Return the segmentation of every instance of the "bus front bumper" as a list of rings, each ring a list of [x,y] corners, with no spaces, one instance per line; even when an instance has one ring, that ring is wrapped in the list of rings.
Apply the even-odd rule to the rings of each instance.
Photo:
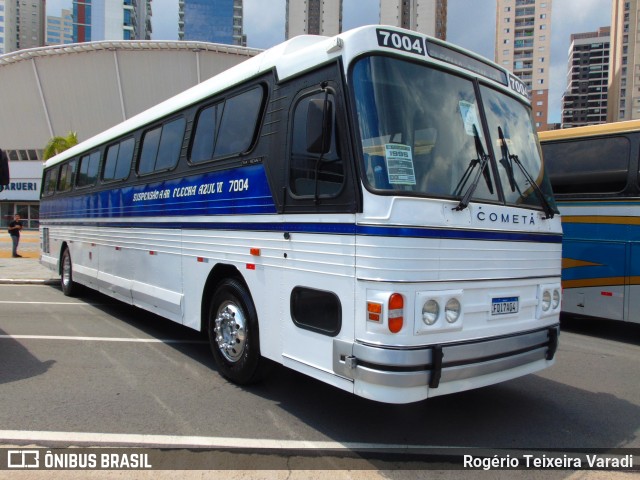
[[[335,373],[358,382],[384,387],[401,388],[426,387],[437,390],[441,385],[496,374],[532,364],[549,365],[553,359],[558,346],[559,324],[545,328],[511,335],[449,344],[412,347],[394,347],[356,343],[335,339],[333,345],[333,369]],[[496,381],[484,381],[488,384],[529,373],[526,369],[519,369],[523,373],[507,376],[495,375]],[[428,396],[434,396],[439,393],[433,393]]]

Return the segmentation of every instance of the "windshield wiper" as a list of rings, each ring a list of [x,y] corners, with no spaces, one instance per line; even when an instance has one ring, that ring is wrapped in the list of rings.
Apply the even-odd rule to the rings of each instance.
[[[517,187],[519,192],[522,196],[522,193],[518,187],[515,179],[513,165],[513,159],[509,152],[507,144],[502,130],[500,126],[498,126],[498,133],[499,139],[501,143],[501,148],[502,158],[500,162],[506,170],[509,183],[512,192],[515,192]]]
[[[453,210],[460,211],[468,207],[469,202],[475,191],[479,183],[480,178],[483,174],[489,191],[493,195],[493,188],[490,173],[486,168],[490,157],[485,153],[484,148],[480,139],[476,125],[474,123],[473,128],[476,152],[478,156],[477,160],[473,158],[455,190],[454,195],[460,195],[464,186],[467,182],[478,163],[480,167],[472,183],[459,203]]]
[[[500,162],[506,169],[512,191],[515,192],[517,185],[514,174],[512,163],[514,163],[519,167],[525,178],[533,188],[540,201],[546,216],[544,218],[546,219],[553,218],[556,212],[555,211],[546,198],[540,187],[523,165],[518,156],[514,154],[510,154],[505,137],[503,133],[502,128],[498,125],[498,134],[502,150],[503,158]],[[523,195],[518,187],[518,191],[522,197]]]

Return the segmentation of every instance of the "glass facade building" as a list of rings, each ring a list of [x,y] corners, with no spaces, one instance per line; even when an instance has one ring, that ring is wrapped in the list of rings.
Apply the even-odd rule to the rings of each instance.
[[[73,41],[77,43],[91,41],[92,39],[92,30],[91,26],[92,18],[92,0],[73,1],[73,17],[74,21],[73,26]]]
[[[121,40],[150,39],[151,29],[151,0],[124,0],[120,1],[104,0],[73,0],[73,38],[75,43],[106,40]]]
[[[246,40],[243,34],[242,17],[242,0],[185,0],[179,3],[179,40],[202,41],[225,44],[246,46]]]

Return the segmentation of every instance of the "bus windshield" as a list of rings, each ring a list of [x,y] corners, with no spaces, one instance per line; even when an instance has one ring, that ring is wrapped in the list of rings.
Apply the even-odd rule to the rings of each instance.
[[[555,211],[550,185],[544,171],[529,112],[525,105],[505,94],[485,86],[481,86],[482,103],[478,100],[473,80],[453,75],[444,71],[390,57],[370,56],[359,60],[353,67],[352,82],[365,162],[365,181],[373,191],[397,194],[462,199],[467,196],[474,200],[495,203],[502,202],[539,208],[545,203]],[[490,140],[482,126],[481,104],[485,105]],[[490,160],[491,149],[495,153],[500,177],[496,179]],[[532,180],[541,188],[534,188]],[[505,200],[500,197],[502,190]]]

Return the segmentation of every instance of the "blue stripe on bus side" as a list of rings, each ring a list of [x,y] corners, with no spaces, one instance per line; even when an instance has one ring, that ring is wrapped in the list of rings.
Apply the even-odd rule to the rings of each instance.
[[[593,223],[595,224],[583,223],[571,223],[563,222],[563,228],[565,239],[579,239],[600,240],[607,241],[611,240],[622,241],[636,241],[640,240],[640,225]]]
[[[562,277],[563,281],[576,282],[580,280],[588,280],[603,279],[603,285],[612,280],[632,276],[640,276],[640,256],[633,253],[640,238],[640,225],[607,223],[581,223],[563,222],[564,239],[563,244],[563,264]]]
[[[328,223],[308,222],[290,223],[268,222],[208,222],[202,223],[185,221],[190,216],[252,215],[275,214],[276,209],[263,165],[258,164],[250,166],[131,187],[124,187],[82,196],[42,199],[40,213],[41,225],[81,225],[102,227],[155,228],[201,229],[315,233],[350,235],[400,237],[548,243],[561,243],[561,235],[536,233],[454,229],[448,228],[359,225],[347,223]],[[169,222],[135,222],[134,217],[142,218],[155,217],[168,217]],[[115,221],[102,222],[103,218]]]
[[[84,218],[89,219],[167,216],[259,214],[275,213],[276,209],[263,166],[259,164],[241,168],[163,181],[146,185],[117,187],[112,189],[81,196],[72,196],[41,200],[40,219],[73,218]]]
[[[122,228],[142,228],[199,230],[226,230],[264,232],[281,232],[315,234],[355,235],[364,236],[444,239],[546,243],[560,244],[562,240],[562,235],[518,232],[452,229],[448,228],[383,226],[361,225],[346,223],[312,223],[298,222],[294,223],[244,222],[188,222],[177,218],[175,222],[66,222],[47,221],[41,222],[43,226],[63,225],[68,226],[84,226]]]
[[[583,279],[589,279],[623,277],[630,274],[637,275],[633,270],[637,270],[640,265],[638,261],[635,262],[635,268],[627,262],[627,247],[624,242],[608,241],[585,241],[565,239],[563,246],[563,261],[562,280],[571,281]],[[631,273],[626,269],[631,268]]]

